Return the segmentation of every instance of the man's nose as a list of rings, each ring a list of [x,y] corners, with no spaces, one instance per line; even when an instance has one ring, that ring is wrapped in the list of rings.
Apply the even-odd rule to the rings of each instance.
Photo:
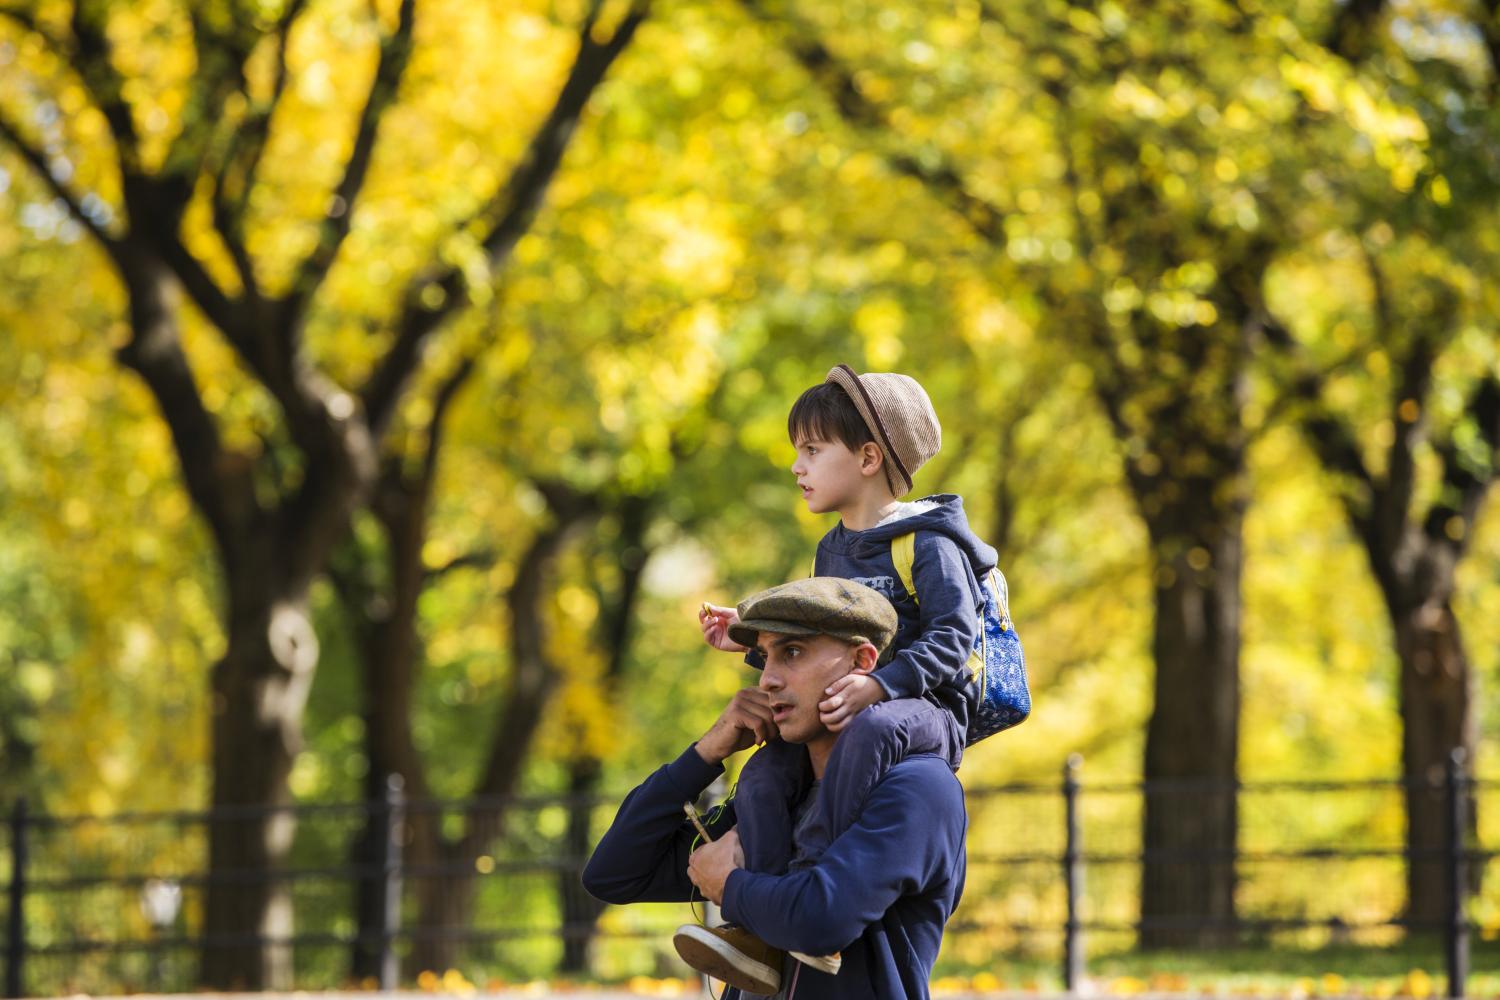
[[[763,690],[768,691],[775,691],[781,689],[783,682],[779,675],[779,671],[775,669],[768,664],[762,671],[758,686]]]

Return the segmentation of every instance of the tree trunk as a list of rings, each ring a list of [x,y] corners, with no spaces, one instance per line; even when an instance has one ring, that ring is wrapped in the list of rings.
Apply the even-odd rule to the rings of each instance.
[[[291,946],[278,942],[292,936],[293,922],[289,885],[275,879],[291,849],[295,827],[287,781],[300,742],[303,713],[319,650],[309,617],[306,587],[281,586],[272,577],[244,574],[231,581],[229,648],[213,671],[212,702],[213,808],[226,812],[209,826],[209,877],[204,919],[201,977],[204,984],[218,990],[285,990],[293,983]],[[255,706],[255,711],[234,711],[237,706]]]
[[[564,841],[565,863],[558,873],[558,891],[562,921],[563,949],[558,973],[569,976],[583,976],[590,971],[590,952],[599,917],[605,906],[584,890],[582,884],[582,870],[593,846],[592,815],[602,769],[601,762],[592,758],[581,758],[570,765],[568,790],[569,798],[568,821]]]
[[[1467,761],[1473,761],[1477,739],[1474,709],[1475,683],[1450,600],[1453,579],[1432,579],[1425,572],[1416,575],[1430,578],[1427,594],[1415,581],[1388,599],[1400,665],[1400,709],[1402,724],[1402,769],[1406,783],[1404,795],[1407,820],[1407,922],[1411,930],[1435,932],[1442,928],[1448,903],[1443,856],[1448,841],[1445,778],[1450,753],[1456,748],[1464,749]],[[1467,825],[1471,836],[1477,829],[1477,811],[1472,793],[1468,796]],[[1478,891],[1478,868],[1470,870],[1470,891]],[[1438,560],[1421,558],[1419,564],[1429,566]]]
[[[1397,432],[1386,449],[1383,474],[1376,474],[1364,459],[1353,425],[1323,403],[1325,378],[1304,360],[1294,388],[1309,406],[1301,427],[1325,468],[1346,478],[1342,499],[1350,525],[1361,543],[1389,614],[1399,663],[1399,704],[1402,723],[1402,767],[1407,825],[1407,923],[1413,929],[1431,931],[1441,928],[1448,903],[1441,854],[1447,842],[1444,776],[1452,750],[1462,749],[1471,772],[1477,743],[1474,679],[1452,604],[1457,569],[1500,461],[1500,378],[1484,378],[1464,406],[1491,458],[1481,473],[1461,451],[1453,428],[1433,436],[1423,414],[1440,352],[1461,327],[1451,296],[1447,308],[1427,312],[1406,337],[1407,349],[1396,357],[1397,380],[1391,396],[1391,424]],[[1420,517],[1414,512],[1424,448],[1437,458],[1443,484],[1437,499]],[[1383,269],[1371,258],[1367,263],[1375,294],[1375,311],[1382,342],[1395,340]],[[1269,322],[1264,328],[1278,346],[1295,353],[1296,343],[1281,325]],[[1468,837],[1477,836],[1477,800],[1470,789],[1465,809]],[[1468,869],[1468,892],[1478,893],[1481,869],[1475,864]]]
[[[1243,510],[1236,507],[1210,519],[1201,516],[1215,509],[1211,495],[1204,495],[1194,505],[1201,517],[1194,539],[1183,541],[1181,520],[1155,518],[1149,525],[1159,553],[1155,596],[1156,618],[1153,639],[1155,667],[1154,704],[1146,738],[1140,943],[1143,948],[1208,947],[1230,940],[1233,934],[1237,816],[1236,790],[1239,706],[1239,669]]]
[[[563,953],[558,972],[568,975],[587,975],[590,970],[590,951],[604,905],[582,889],[582,872],[593,847],[592,823],[594,800],[602,780],[603,762],[596,756],[583,754],[569,762],[569,810],[564,846],[567,862],[558,872],[558,892],[563,925]],[[599,640],[608,657],[602,681],[610,702],[615,704],[631,655],[636,613],[650,551],[646,543],[656,496],[628,496],[619,508],[619,537],[608,557],[619,569],[619,582],[612,592],[599,588],[601,610]]]
[[[261,509],[255,499],[252,458],[222,448],[212,416],[204,408],[180,344],[173,273],[148,244],[133,239],[121,244],[113,255],[128,295],[131,338],[119,351],[120,361],[145,380],[170,430],[188,492],[212,532],[225,590],[226,650],[211,674],[212,807],[220,813],[208,826],[209,867],[200,958],[201,982],[218,989],[283,989],[291,983],[290,947],[266,942],[292,935],[289,888],[275,879],[290,850],[294,826],[286,780],[300,745],[303,712],[319,651],[308,611],[309,556],[320,540],[305,522],[323,522],[336,505],[352,496],[346,485],[322,494],[303,524],[290,525]]]
[[[393,463],[381,479],[371,506],[384,531],[390,588],[379,593],[366,582],[384,575],[357,564],[362,557],[351,539],[348,552],[356,565],[335,570],[346,612],[355,623],[360,660],[366,766],[364,797],[372,806],[383,799],[388,775],[400,775],[408,801],[420,803],[430,794],[411,736],[412,701],[418,664],[417,605],[427,577],[421,554],[425,536],[430,477],[411,488],[399,476],[399,463]],[[357,881],[355,906],[358,935],[350,950],[350,972],[355,981],[378,978],[381,970],[380,940],[386,907],[386,880],[377,873],[384,861],[385,833],[382,817],[372,810],[350,847],[355,866],[366,874]],[[435,861],[436,817],[418,808],[406,818],[415,834],[409,852],[415,864]]]
[[[464,817],[464,834],[455,840],[440,837],[441,816],[434,813],[427,817],[432,829],[415,831],[415,844],[433,851],[446,872],[417,881],[418,933],[411,956],[414,969],[440,972],[456,967],[461,942],[454,935],[469,928],[478,884],[475,862],[490,851],[503,830],[510,799],[518,786],[533,738],[561,674],[546,650],[547,625],[543,607],[550,570],[573,534],[598,516],[598,498],[554,482],[537,482],[537,489],[546,497],[554,522],[538,534],[520,560],[506,600],[510,614],[511,677],[475,796]]]
[[[411,956],[412,970],[441,972],[458,967],[463,941],[457,936],[471,928],[475,898],[480,884],[475,861],[492,851],[503,830],[513,792],[557,678],[549,676],[537,687],[511,696],[497,730],[507,745],[491,759],[491,766],[505,773],[492,785],[500,791],[480,791],[464,815],[464,834],[455,840],[441,837],[443,814],[435,809],[413,810],[414,842],[409,857],[413,867],[426,873],[413,878],[417,912],[416,933]]]

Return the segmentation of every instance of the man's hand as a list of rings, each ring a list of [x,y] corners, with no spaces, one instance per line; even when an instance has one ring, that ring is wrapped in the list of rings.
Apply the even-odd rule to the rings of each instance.
[[[819,703],[818,708],[821,722],[832,732],[840,732],[858,712],[887,698],[886,689],[872,676],[865,673],[851,673],[840,678],[826,689],[827,698]]]
[[[738,621],[737,609],[717,606],[704,602],[699,611],[699,621],[705,642],[714,648],[728,652],[746,653],[748,648],[730,639],[728,635],[728,627]]]
[[[687,875],[704,897],[717,904],[722,904],[725,883],[730,872],[744,865],[744,857],[736,830],[731,830],[720,839],[707,844],[693,852],[689,859]]]
[[[731,755],[752,745],[759,745],[779,735],[770,706],[770,695],[756,687],[738,690],[720,716],[696,744],[697,753],[709,764],[718,764]]]

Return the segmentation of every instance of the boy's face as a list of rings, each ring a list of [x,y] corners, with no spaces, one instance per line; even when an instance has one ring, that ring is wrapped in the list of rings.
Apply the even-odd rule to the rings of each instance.
[[[822,440],[815,436],[807,436],[796,440],[797,459],[791,468],[810,512],[817,514],[839,511],[858,497],[865,478],[862,468],[866,464],[863,456],[840,442]]]

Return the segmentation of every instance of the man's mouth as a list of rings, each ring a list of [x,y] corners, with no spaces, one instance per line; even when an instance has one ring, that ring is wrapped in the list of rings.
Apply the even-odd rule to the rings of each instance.
[[[779,723],[791,713],[793,706],[788,703],[772,703],[771,707],[773,714],[773,721]]]

